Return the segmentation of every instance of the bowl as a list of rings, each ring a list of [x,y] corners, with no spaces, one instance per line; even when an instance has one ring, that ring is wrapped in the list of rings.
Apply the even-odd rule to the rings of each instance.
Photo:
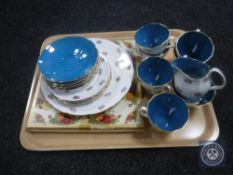
[[[55,41],[49,44],[42,52],[38,59],[38,64],[39,70],[45,80],[57,84],[67,84],[77,82],[85,78],[88,74],[92,72],[97,72],[93,70],[95,70],[98,59],[98,52],[94,44],[89,40],[83,37],[66,37]]]

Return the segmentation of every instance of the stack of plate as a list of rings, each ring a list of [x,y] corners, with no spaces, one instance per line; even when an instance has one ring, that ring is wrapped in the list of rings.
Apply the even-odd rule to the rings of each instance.
[[[43,93],[49,103],[55,108],[62,112],[74,115],[85,115],[99,113],[115,105],[126,94],[130,87],[133,77],[133,67],[132,62],[128,54],[124,50],[114,43],[108,40],[102,39],[88,39],[81,37],[66,37],[53,42],[45,48],[39,57],[38,64],[39,69],[42,76],[41,87]]]

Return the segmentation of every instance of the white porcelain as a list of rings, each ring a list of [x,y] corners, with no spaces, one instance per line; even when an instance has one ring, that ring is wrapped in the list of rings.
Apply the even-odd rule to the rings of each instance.
[[[175,60],[174,60],[172,64],[174,68],[174,85],[176,92],[183,97],[193,101],[197,101],[199,98],[199,100],[206,94],[211,90],[219,90],[225,87],[226,83],[226,78],[222,71],[216,67],[212,68],[211,69],[208,65],[201,62],[197,60],[189,58],[179,58]],[[219,85],[215,84],[213,79],[212,76],[214,73],[220,76],[223,82]]]
[[[130,57],[124,49],[117,45],[113,42],[105,39],[95,38],[89,39],[94,42],[101,56],[105,57],[111,66],[112,76],[110,83],[108,87],[102,96],[96,100],[90,103],[82,105],[70,105],[64,104],[59,101],[55,98],[53,98],[47,87],[43,85],[43,80],[41,87],[46,99],[53,107],[62,112],[67,113],[73,115],[83,115],[94,114],[105,111],[119,102],[127,93],[131,86],[134,75],[133,63]]]
[[[50,92],[58,99],[70,102],[80,102],[88,99],[97,95],[106,88],[107,85],[111,76],[111,69],[109,64],[106,59],[107,58],[101,57],[100,60],[100,67],[98,72],[92,80],[88,83],[83,86],[74,89],[68,90],[61,89],[63,90],[56,89],[52,89],[52,88],[48,86]]]

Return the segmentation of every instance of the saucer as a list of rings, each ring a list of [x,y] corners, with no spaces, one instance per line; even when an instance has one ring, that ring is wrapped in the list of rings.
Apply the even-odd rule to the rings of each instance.
[[[97,63],[97,64],[93,70],[86,76],[78,80],[78,81],[66,83],[59,83],[51,82],[47,80],[43,77],[43,74],[42,76],[45,81],[46,81],[47,85],[51,87],[52,89],[67,90],[75,89],[83,86],[89,82],[96,77],[97,73],[99,70],[99,63]]]
[[[65,104],[61,102],[54,98],[47,88],[43,88],[47,86],[42,86],[42,91],[47,101],[56,109],[64,113],[75,115],[86,115],[99,113],[104,111],[112,107],[120,101],[127,93],[131,86],[134,75],[133,63],[130,57],[124,49],[117,45],[113,42],[109,40],[97,38],[93,38],[89,40],[91,40],[96,46],[100,55],[106,58],[111,68],[112,76],[111,80],[108,86],[102,96],[95,100],[89,103],[81,105]]]
[[[92,80],[83,86],[74,89],[68,90],[64,89],[66,90],[53,89],[48,86],[49,91],[57,98],[64,101],[71,102],[76,102],[86,100],[92,97],[94,97],[104,90],[111,76],[111,69],[109,64],[105,58],[103,57],[101,57],[100,63],[100,67],[98,72]]]
[[[163,57],[161,58],[165,57],[169,49],[170,48],[165,49],[162,53],[150,55],[144,52],[139,48],[138,49],[139,53],[143,59],[144,58],[151,56],[156,57]]]
[[[209,92],[200,98],[201,99],[195,100],[184,98],[174,89],[175,93],[179,96],[183,98],[184,100],[188,105],[193,107],[197,106],[201,106],[209,103],[213,101],[216,95],[216,90],[212,90],[208,91]]]

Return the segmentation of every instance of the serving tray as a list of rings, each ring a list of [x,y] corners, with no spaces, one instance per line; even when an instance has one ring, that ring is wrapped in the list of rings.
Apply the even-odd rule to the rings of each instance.
[[[38,83],[39,77],[39,73],[37,69],[35,71],[33,80],[26,109],[22,124],[20,135],[20,141],[22,146],[26,149],[35,151],[70,150],[80,150],[103,149],[112,149],[135,148],[148,148],[163,147],[198,146],[200,141],[216,140],[219,134],[219,128],[212,103],[203,106],[190,108],[190,114],[189,119],[184,128],[172,133],[165,133],[152,129],[148,124],[143,132],[132,132],[118,133],[114,132],[94,133],[60,133],[56,132],[52,133],[41,132],[28,132],[26,128],[27,123]],[[115,41],[124,40],[132,40],[134,35],[134,31],[126,31],[124,32],[117,32],[95,33],[78,34],[58,35],[47,38],[42,45],[41,50],[52,41],[67,36],[77,36],[105,38]],[[184,31],[176,29],[171,29],[171,34],[177,38]],[[174,58],[174,54],[173,49],[170,49],[165,58],[170,61]]]

